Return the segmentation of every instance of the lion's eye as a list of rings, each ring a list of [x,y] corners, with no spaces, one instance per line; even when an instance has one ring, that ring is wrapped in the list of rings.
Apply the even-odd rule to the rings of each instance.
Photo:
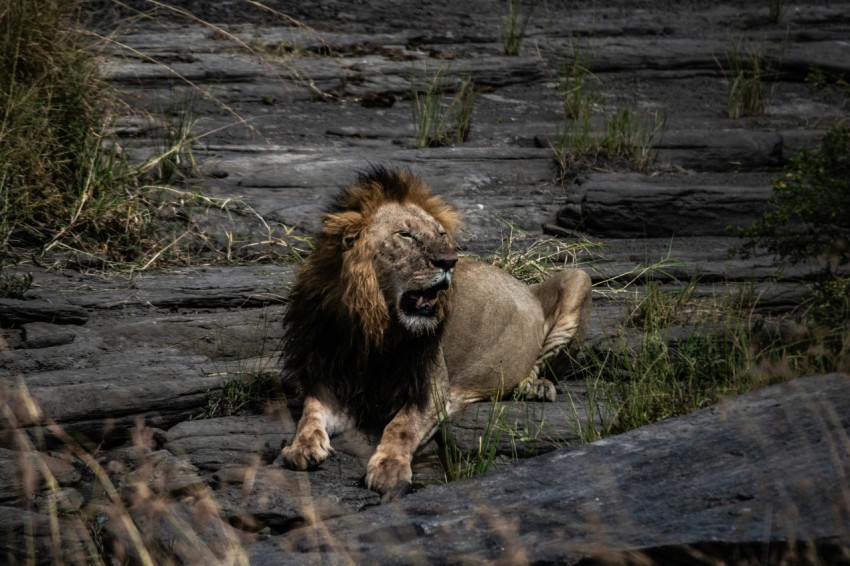
[[[395,234],[405,239],[411,240],[415,239],[412,233],[407,231],[400,231]]]

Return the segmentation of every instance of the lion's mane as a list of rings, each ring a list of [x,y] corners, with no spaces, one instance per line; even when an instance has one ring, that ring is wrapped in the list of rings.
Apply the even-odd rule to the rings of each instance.
[[[399,171],[376,167],[359,175],[357,183],[339,193],[325,212],[321,229],[316,235],[316,247],[301,267],[295,281],[284,320],[284,376],[297,379],[308,396],[324,386],[331,391],[360,426],[383,426],[404,405],[426,403],[429,399],[428,376],[439,350],[443,324],[432,334],[416,336],[407,331],[391,316],[371,260],[374,243],[365,234],[374,213],[382,205],[390,202],[415,204],[435,218],[452,237],[459,223],[458,214],[407,169]],[[450,301],[451,291],[444,293],[444,301]]]

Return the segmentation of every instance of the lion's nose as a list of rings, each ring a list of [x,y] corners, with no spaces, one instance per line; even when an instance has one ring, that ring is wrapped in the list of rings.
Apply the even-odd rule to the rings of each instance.
[[[457,262],[458,258],[456,254],[452,253],[447,253],[443,254],[440,254],[434,257],[430,260],[432,264],[436,267],[447,271],[453,268]]]

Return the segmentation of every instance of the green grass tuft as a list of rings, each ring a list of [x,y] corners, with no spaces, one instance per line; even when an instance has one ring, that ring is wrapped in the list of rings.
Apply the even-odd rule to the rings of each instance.
[[[446,104],[447,88],[440,70],[428,82],[425,92],[420,94],[415,87],[412,92],[414,126],[416,134],[416,144],[417,148],[437,147],[464,143],[468,138],[470,131],[474,106],[474,83],[470,77],[462,79],[457,86],[454,94]]]
[[[520,0],[508,0],[508,15],[501,20],[500,27],[500,33],[505,54],[511,56],[516,56],[520,53],[528,24],[536,6],[536,2],[531,2],[524,14],[521,13]]]
[[[726,55],[726,65],[721,66],[727,85],[726,113],[729,118],[734,119],[750,116],[759,116],[764,114],[767,106],[769,91],[765,85],[773,79],[776,74],[768,66],[765,56],[765,46],[760,44],[746,48],[742,45],[742,40],[732,40]]]

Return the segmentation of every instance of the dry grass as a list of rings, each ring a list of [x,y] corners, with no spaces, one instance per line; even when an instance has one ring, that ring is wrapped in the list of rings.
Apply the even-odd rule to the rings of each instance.
[[[149,122],[162,124],[153,133],[158,149],[142,163],[131,163],[110,130],[115,111],[127,109],[102,77],[95,60],[104,48],[124,50],[142,58],[150,57],[120,42],[115,35],[100,35],[78,28],[80,2],[5,0],[0,13],[0,47],[5,56],[0,82],[0,140],[0,249],[5,265],[33,255],[41,262],[82,268],[147,269],[167,263],[262,261],[298,258],[309,249],[309,240],[280,223],[264,219],[247,204],[236,199],[209,199],[190,189],[195,169],[194,144],[207,134],[197,132],[192,100],[208,100],[233,116],[236,125],[252,128],[240,115],[203,88],[168,68],[195,93],[178,105],[177,119],[167,120],[148,113]],[[221,216],[217,224],[233,226],[222,234],[210,234],[200,227],[206,217]],[[166,4],[152,3],[191,19],[190,14]],[[245,234],[265,234],[259,239],[238,237],[240,227]],[[239,40],[210,23],[230,40]]]

